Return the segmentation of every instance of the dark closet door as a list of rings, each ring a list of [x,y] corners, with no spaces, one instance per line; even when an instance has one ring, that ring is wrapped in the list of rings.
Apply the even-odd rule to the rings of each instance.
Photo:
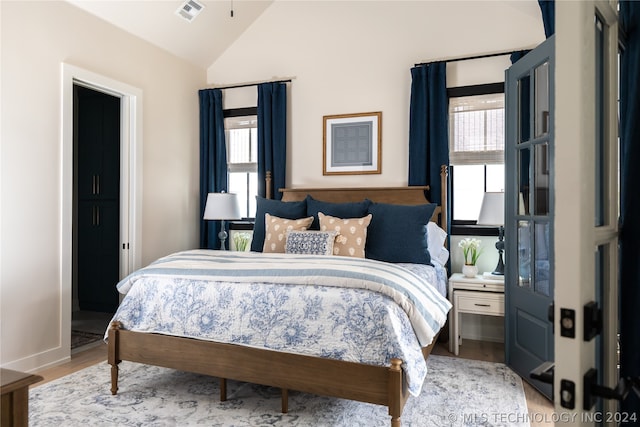
[[[118,304],[118,294],[115,286],[119,278],[119,224],[120,150],[120,99],[103,93],[76,86],[76,115],[77,227],[78,297],[81,310],[108,312],[114,312]]]

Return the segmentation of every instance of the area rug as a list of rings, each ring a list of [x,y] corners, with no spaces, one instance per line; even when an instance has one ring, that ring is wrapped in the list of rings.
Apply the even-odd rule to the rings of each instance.
[[[100,334],[96,333],[82,331],[72,330],[71,335],[71,349],[73,350],[83,346],[103,339],[104,333]]]
[[[366,427],[391,425],[387,407],[291,391],[289,395],[289,414],[280,413],[280,389],[232,381],[228,381],[228,401],[219,402],[219,381],[211,377],[129,362],[121,362],[119,392],[114,397],[110,393],[110,366],[105,363],[98,364],[30,390],[29,426],[163,426],[294,426],[298,427],[325,426]],[[527,408],[521,380],[514,372],[502,364],[431,355],[428,360],[429,372],[420,396],[409,398],[401,420],[403,426],[527,426]]]

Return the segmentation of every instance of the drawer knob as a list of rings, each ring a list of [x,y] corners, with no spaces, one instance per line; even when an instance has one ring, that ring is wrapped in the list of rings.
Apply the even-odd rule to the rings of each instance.
[[[490,307],[490,304],[486,304],[474,303],[475,306],[484,307]]]

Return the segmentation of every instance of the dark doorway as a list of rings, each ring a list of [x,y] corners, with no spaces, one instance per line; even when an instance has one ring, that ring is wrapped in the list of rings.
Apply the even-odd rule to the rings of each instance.
[[[114,313],[120,301],[115,286],[119,279],[120,191],[120,98],[82,86],[74,85],[74,234],[73,238],[74,276],[74,288],[77,292],[74,310],[108,313]]]

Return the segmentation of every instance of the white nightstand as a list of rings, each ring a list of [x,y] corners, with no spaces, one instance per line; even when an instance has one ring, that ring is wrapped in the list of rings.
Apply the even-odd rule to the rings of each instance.
[[[479,275],[474,278],[468,278],[459,273],[455,273],[448,279],[448,291],[449,299],[453,306],[449,314],[449,352],[459,355],[459,345],[461,344],[460,329],[460,313],[470,313],[482,315],[499,316],[504,316],[504,281],[498,279],[494,276],[490,277]]]

